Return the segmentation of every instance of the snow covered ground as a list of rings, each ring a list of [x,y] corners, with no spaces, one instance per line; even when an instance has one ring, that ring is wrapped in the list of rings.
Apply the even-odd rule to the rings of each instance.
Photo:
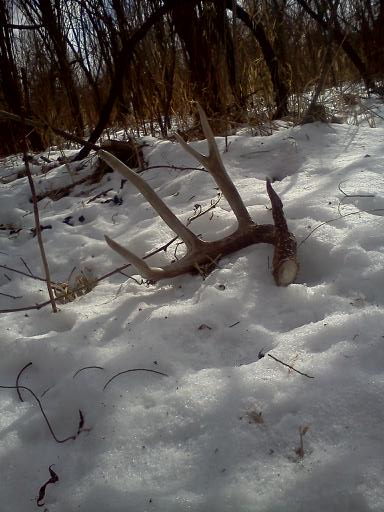
[[[46,486],[42,510],[96,512],[363,512],[384,510],[384,106],[371,104],[374,114],[361,116],[358,124],[313,124],[282,128],[269,137],[233,136],[217,140],[225,164],[256,222],[272,223],[264,177],[274,178],[274,186],[283,201],[289,226],[299,242],[300,272],[296,283],[286,288],[276,288],[270,272],[271,246],[254,245],[224,258],[207,278],[187,275],[146,287],[118,273],[100,282],[91,292],[61,306],[57,315],[48,308],[1,314],[0,385],[13,387],[22,368],[19,384],[31,388],[38,398],[58,439],[77,434],[80,409],[85,422],[77,439],[58,444],[50,432],[35,398],[23,388],[21,402],[15,389],[0,389],[0,511],[27,512],[37,509],[38,490],[50,479],[49,466],[59,480]],[[56,201],[42,198],[39,205],[43,236],[54,282],[73,282],[81,272],[96,279],[124,263],[103,241],[106,233],[141,256],[166,243],[173,235],[135,189],[115,174],[108,174],[97,184],[76,187],[71,194]],[[34,225],[27,178],[17,178],[17,158],[2,162],[0,193],[0,264],[27,273],[43,276],[37,241],[30,230]],[[217,189],[207,172],[164,168],[144,171],[145,177],[183,222],[217,197]],[[0,272],[0,309],[24,307],[48,300],[44,283],[1,267]],[[192,230],[210,240],[233,231],[236,222],[223,198],[214,209],[190,224]],[[175,143],[146,138],[145,156],[151,166],[199,166]],[[49,190],[79,177],[74,167],[65,165],[42,174],[38,166],[33,167],[38,192]],[[173,257],[174,245],[165,253],[149,260],[157,264]],[[129,369],[151,369],[121,374],[103,388],[111,376]],[[276,358],[313,378],[295,372],[269,356]],[[203,152],[205,141],[193,143]],[[88,201],[107,189],[107,195]]]

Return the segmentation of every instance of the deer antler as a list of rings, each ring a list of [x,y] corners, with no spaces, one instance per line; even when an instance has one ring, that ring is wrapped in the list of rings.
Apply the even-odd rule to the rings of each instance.
[[[152,281],[174,277],[211,263],[226,255],[255,243],[268,243],[276,246],[273,261],[273,275],[278,286],[287,286],[293,282],[298,272],[298,265],[296,257],[296,243],[294,235],[288,231],[281,200],[273,189],[269,180],[267,180],[267,191],[270,197],[275,225],[257,225],[251,218],[235,186],[225,169],[211,129],[203,109],[198,104],[198,109],[202,127],[208,143],[209,152],[208,156],[202,155],[186,143],[180,136],[176,135],[177,139],[185,150],[197,159],[210,173],[216,182],[234,213],[238,222],[238,226],[234,233],[219,240],[210,242],[201,240],[193,233],[177,218],[146,181],[110,153],[104,150],[99,151],[98,155],[112,168],[127,178],[142,194],[166,223],[186,245],[188,251],[180,260],[160,268],[149,267],[146,262],[118,243],[105,236],[108,245],[135,266],[142,276]]]
[[[224,167],[218,148],[215,141],[214,136],[203,109],[197,104],[199,114],[203,131],[206,137],[208,144],[209,152],[208,156],[202,155],[189,145],[177,133],[175,136],[182,147],[202,164],[210,173],[225,197],[237,219],[240,228],[245,228],[253,222],[236,188]]]

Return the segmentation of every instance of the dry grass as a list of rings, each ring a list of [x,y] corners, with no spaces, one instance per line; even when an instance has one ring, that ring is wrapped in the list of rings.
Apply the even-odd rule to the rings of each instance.
[[[192,101],[200,101],[210,117],[215,133],[225,135],[245,124],[251,125],[256,133],[263,133],[276,108],[270,70],[254,34],[239,20],[234,23],[231,12],[220,9],[220,5],[202,2],[195,12],[199,26],[177,26],[172,14],[162,17],[135,47],[133,59],[127,66],[124,82],[109,120],[109,126],[125,130],[130,135],[151,135],[165,137],[178,130],[190,138],[198,138],[200,134],[187,133],[193,130],[195,122]],[[53,42],[49,25],[43,31],[23,31],[19,34],[9,29],[8,36],[15,41],[12,58],[19,72],[19,88],[30,111],[47,122],[73,132],[79,129],[70,96],[79,98],[87,135],[97,123],[101,109],[115,80],[114,71],[120,41],[129,38],[156,9],[156,2],[122,2],[126,18],[121,20],[105,0],[80,0],[84,8],[80,14],[78,1],[58,0],[55,5],[61,17],[63,55],[67,55],[73,89],[69,91],[64,78],[63,63]],[[250,2],[241,4],[255,23],[259,23],[275,53],[280,76],[290,92],[290,108],[296,120],[302,116],[308,104],[308,93],[318,82],[327,48],[323,28],[296,3]],[[373,77],[381,79],[384,73],[384,57],[374,49],[382,47],[382,31],[377,23],[379,15],[370,20],[366,2],[359,0],[348,10],[348,22],[341,23],[341,29]],[[350,83],[361,78],[340,44],[333,43],[330,68],[324,88],[329,89],[341,83]],[[29,23],[41,23],[38,0],[30,0],[36,9],[24,11],[25,0],[16,0],[16,4]],[[357,108],[360,96],[347,91],[340,93],[339,108]],[[42,130],[41,135],[47,147],[60,141],[50,130]],[[329,119],[329,113],[320,101],[318,119]],[[5,97],[0,89],[0,108],[12,110]],[[106,15],[116,18],[114,26],[105,23]],[[7,14],[11,23],[17,15],[16,10]],[[190,52],[195,44],[199,62]],[[8,147],[14,147],[18,142],[12,139]],[[70,28],[78,39],[68,36]],[[193,36],[193,46],[187,39]],[[375,60],[369,57],[376,52]]]
[[[53,286],[56,299],[56,302],[60,304],[64,304],[72,302],[78,298],[91,292],[97,284],[97,281],[89,270],[81,270],[74,269],[71,273],[67,281],[68,282],[55,283]]]

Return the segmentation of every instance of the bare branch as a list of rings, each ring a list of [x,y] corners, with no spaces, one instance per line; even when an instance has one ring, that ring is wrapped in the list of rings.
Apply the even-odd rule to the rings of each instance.
[[[25,125],[33,127],[33,128],[48,129],[57,135],[65,139],[83,146],[90,149],[99,150],[100,148],[98,145],[87,141],[75,135],[65,131],[52,126],[45,121],[39,119],[33,118],[27,118],[23,119],[22,116],[12,113],[6,111],[0,110],[0,119],[8,119],[15,122],[20,123],[25,123]]]
[[[37,238],[46,279],[46,285],[53,312],[58,312],[54,296],[53,291],[48,262],[45,251],[42,235],[39,212],[37,201],[36,191],[32,175],[30,169],[27,151],[26,126],[23,121],[24,136],[23,139],[23,158],[25,165],[26,173],[31,192],[35,225],[35,230]],[[21,118],[24,122],[24,117]]]
[[[44,25],[40,24],[29,25],[15,24],[7,24],[6,27],[11,29],[24,30],[37,30],[44,27]]]

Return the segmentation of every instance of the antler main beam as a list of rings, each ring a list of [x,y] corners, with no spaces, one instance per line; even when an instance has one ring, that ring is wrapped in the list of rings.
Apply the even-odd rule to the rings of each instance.
[[[292,283],[296,277],[298,270],[298,264],[296,256],[296,241],[294,235],[289,232],[284,215],[282,202],[272,187],[271,183],[267,179],[267,191],[271,201],[274,225],[258,225],[253,221],[234,184],[225,169],[210,126],[202,108],[198,104],[198,109],[203,130],[207,139],[209,151],[208,156],[202,155],[176,135],[177,139],[185,150],[199,161],[210,173],[221,190],[237,219],[238,226],[234,233],[220,240],[210,242],[201,240],[178,219],[147,182],[113,155],[104,150],[99,151],[98,155],[113,169],[123,175],[138,189],[159,215],[186,245],[187,251],[183,258],[163,267],[151,267],[143,260],[127,249],[105,235],[108,245],[133,265],[143,277],[152,281],[174,277],[201,268],[205,265],[211,265],[223,256],[253,244],[260,243],[272,244],[275,248],[272,271],[276,284],[280,286],[286,286]]]

